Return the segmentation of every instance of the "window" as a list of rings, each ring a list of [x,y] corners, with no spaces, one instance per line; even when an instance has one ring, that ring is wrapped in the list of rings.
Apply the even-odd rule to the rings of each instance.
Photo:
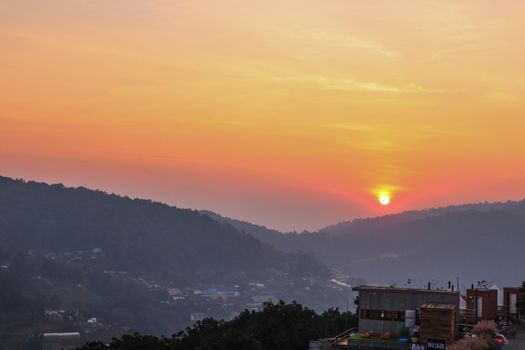
[[[363,319],[375,320],[398,321],[403,322],[405,319],[405,311],[376,310],[372,310],[360,309],[360,318]]]
[[[393,313],[393,320],[396,321],[405,321],[405,312],[401,311],[396,311],[394,312]]]
[[[381,319],[380,318],[380,315],[381,311],[377,310],[370,310],[370,319],[377,320]]]
[[[369,318],[368,314],[368,310],[365,310],[361,309],[360,312],[360,318],[363,319],[367,319]]]

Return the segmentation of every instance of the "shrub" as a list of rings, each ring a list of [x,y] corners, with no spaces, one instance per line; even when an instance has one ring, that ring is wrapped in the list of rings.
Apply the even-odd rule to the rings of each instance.
[[[399,334],[399,338],[410,338],[411,335],[410,330],[408,327],[404,327],[400,330]]]
[[[461,340],[457,342],[449,347],[448,346],[448,350],[487,350],[491,348],[489,341],[486,339],[478,337],[473,338],[469,337]]]
[[[498,332],[497,326],[495,322],[491,321],[481,321],[472,328],[472,333],[480,337],[487,339],[493,339],[494,337]]]

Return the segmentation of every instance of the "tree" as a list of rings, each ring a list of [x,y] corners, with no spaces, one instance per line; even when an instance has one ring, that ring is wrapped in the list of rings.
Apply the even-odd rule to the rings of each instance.
[[[355,315],[348,313],[342,313],[337,309],[330,309],[320,315],[296,302],[288,303],[281,301],[277,303],[266,303],[263,310],[258,312],[246,310],[233,320],[229,321],[206,319],[174,335],[170,338],[160,338],[138,335],[126,335],[120,338],[114,338],[108,347],[100,343],[91,343],[84,346],[81,350],[130,350],[141,349],[164,350],[264,350],[301,350],[307,348],[309,340],[334,336],[337,331],[342,331],[350,320],[350,327],[355,325],[357,321]]]
[[[357,296],[356,296],[353,302],[356,307],[356,314],[359,315],[359,311],[360,299],[359,295]]]

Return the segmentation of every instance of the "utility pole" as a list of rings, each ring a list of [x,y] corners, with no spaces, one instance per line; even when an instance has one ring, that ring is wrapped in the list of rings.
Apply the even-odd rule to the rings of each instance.
[[[345,328],[346,330],[350,329],[348,327],[348,317],[349,307],[348,296],[347,294],[346,303],[346,307]]]

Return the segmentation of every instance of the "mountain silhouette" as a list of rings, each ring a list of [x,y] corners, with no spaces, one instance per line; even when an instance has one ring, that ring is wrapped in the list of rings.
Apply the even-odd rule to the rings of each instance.
[[[259,226],[215,215],[214,219],[227,222],[241,230],[251,234],[263,241],[285,251],[301,251],[311,253],[329,266],[356,277],[366,279],[369,283],[407,285],[425,287],[429,281],[436,287],[446,287],[449,281],[459,281],[462,288],[481,280],[490,281],[499,285],[518,285],[525,277],[522,271],[525,246],[525,201],[507,201],[509,202],[469,204],[407,212],[374,218],[358,219],[337,224],[312,233],[282,233]]]

